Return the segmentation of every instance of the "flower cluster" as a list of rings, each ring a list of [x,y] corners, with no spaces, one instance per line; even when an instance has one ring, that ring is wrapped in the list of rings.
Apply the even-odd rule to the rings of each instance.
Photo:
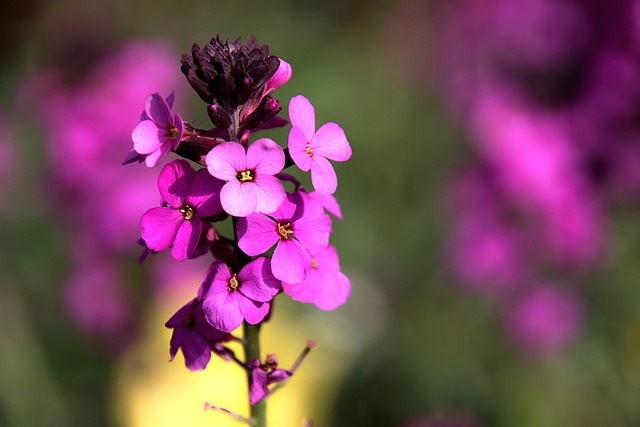
[[[223,343],[238,339],[230,334],[242,325],[260,325],[272,315],[274,297],[283,291],[295,300],[314,304],[322,310],[332,310],[345,303],[350,293],[350,280],[341,272],[336,249],[329,245],[332,223],[329,212],[341,219],[340,208],[333,195],[337,187],[336,173],[329,160],[341,162],[351,158],[351,148],[342,128],[335,123],[326,123],[316,130],[314,107],[303,95],[295,96],[288,105],[289,121],[277,115],[282,108],[272,93],[291,78],[291,67],[283,60],[270,54],[267,45],[259,45],[253,37],[246,43],[223,41],[219,36],[202,48],[195,43],[190,53],[183,55],[181,68],[191,86],[205,103],[213,126],[209,129],[197,129],[172,110],[174,94],[165,97],[157,92],[148,96],[140,121],[132,132],[133,148],[126,157],[125,163],[144,162],[149,168],[158,165],[171,152],[183,157],[164,164],[158,177],[157,185],[161,200],[160,206],[149,208],[140,220],[142,240],[146,246],[145,255],[166,250],[179,262],[209,256],[212,260],[194,299],[182,307],[165,325],[173,330],[170,349],[171,359],[181,348],[188,370],[200,370],[206,367],[212,351],[226,359],[236,361],[252,372],[251,405],[255,404],[268,394],[267,385],[287,379],[293,372],[276,369],[277,357],[271,354],[263,364],[256,357],[240,362]],[[291,122],[286,149],[268,137],[252,138],[260,130],[284,126]],[[306,190],[298,180],[283,170],[294,165],[304,172],[310,171],[313,191]],[[235,235],[226,237],[219,233],[218,223],[230,220]]]
[[[430,13],[439,21],[431,38],[439,55],[434,75],[453,113],[465,128],[474,154],[472,162],[452,186],[449,216],[452,220],[449,255],[458,280],[469,288],[493,294],[501,303],[508,329],[528,353],[550,353],[567,342],[579,331],[581,298],[579,284],[606,260],[610,202],[634,203],[640,195],[640,130],[638,126],[640,27],[638,2],[576,1],[535,0],[511,1],[456,0],[438,5]],[[420,28],[430,27],[419,21]]]

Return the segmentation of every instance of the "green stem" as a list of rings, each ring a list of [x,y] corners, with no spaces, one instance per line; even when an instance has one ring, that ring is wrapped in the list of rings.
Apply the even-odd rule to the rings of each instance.
[[[244,324],[244,335],[245,343],[244,347],[245,353],[245,360],[247,364],[256,359],[260,359],[260,347],[259,332],[260,324],[255,325],[251,325],[246,322]],[[266,399],[263,400],[252,406],[251,407],[251,416],[255,422],[255,427],[267,427],[267,422]],[[248,387],[252,386],[251,385],[252,372],[248,369],[247,374]]]

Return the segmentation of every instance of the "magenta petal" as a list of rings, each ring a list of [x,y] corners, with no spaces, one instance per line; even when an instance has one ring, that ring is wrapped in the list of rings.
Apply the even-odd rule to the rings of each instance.
[[[265,83],[265,94],[269,94],[279,87],[285,84],[290,80],[292,73],[292,69],[289,63],[281,59],[280,58],[280,63],[278,68],[274,75]]]
[[[312,192],[308,194],[308,198],[319,203],[329,212],[337,218],[341,220],[343,219],[340,206],[334,196],[330,194],[324,194],[316,192]]]
[[[145,156],[145,165],[150,168],[155,167],[169,152],[171,147],[168,145],[160,145],[159,149],[150,154]]]
[[[285,163],[285,157],[283,149],[276,143],[272,140],[267,138],[261,138],[252,143],[247,150],[246,159],[246,168],[251,169],[256,171],[256,175],[274,175],[282,171]]]
[[[194,252],[200,239],[202,227],[202,221],[197,217],[195,217],[190,220],[184,220],[177,233],[171,253],[174,258],[179,261],[183,261],[189,258]]]
[[[179,228],[184,220],[183,216],[179,211],[166,207],[159,207],[150,209],[142,216],[140,224],[141,226],[141,236],[145,242],[148,248],[157,251],[161,251],[168,248],[173,243]]]
[[[337,271],[330,275],[327,274],[329,280],[325,281],[318,294],[313,302],[319,309],[326,310],[333,310],[342,305],[347,301],[351,291],[351,285],[349,280],[346,275],[338,271]]]
[[[335,123],[330,122],[321,126],[310,141],[311,148],[314,154],[318,154],[329,159],[336,161],[348,161],[352,154],[352,151],[348,141],[342,128]]]
[[[297,283],[304,280],[309,269],[312,261],[308,251],[295,239],[290,239],[286,240],[281,240],[277,245],[274,251],[272,259],[272,272],[275,277],[287,283]]]
[[[238,173],[247,169],[246,160],[246,153],[244,148],[241,144],[232,141],[228,141],[214,147],[206,156],[206,163],[209,173],[216,178],[228,181],[235,180]]]
[[[172,126],[172,117],[170,108],[168,104],[157,92],[148,96],[145,102],[145,111],[148,117],[161,127]]]
[[[160,194],[167,203],[174,208],[178,209],[182,208],[193,185],[193,177],[194,173],[189,163],[185,160],[174,160],[164,166],[159,175],[157,183]]]
[[[254,301],[248,298],[241,295],[237,296],[239,309],[242,315],[246,321],[250,324],[256,324],[262,321],[266,317],[269,312],[270,308],[270,302],[260,302]]]
[[[270,216],[274,217],[277,220],[283,222],[287,222],[291,221],[295,214],[298,207],[297,198],[293,195],[289,193],[286,193],[286,197],[277,210],[273,212]]]
[[[212,327],[221,331],[230,333],[242,324],[244,320],[239,308],[238,301],[238,294],[235,292],[229,292],[227,283],[214,282],[209,289],[205,296],[203,303],[203,310],[207,321]]]
[[[205,338],[201,336],[195,331],[189,330],[186,328],[176,328],[173,332],[170,343],[170,353],[172,361],[177,351],[176,345],[181,348],[185,361],[185,366],[191,371],[197,371],[205,369],[209,362],[211,357],[211,350],[210,345]]]
[[[252,261],[245,266],[238,275],[238,279],[241,284],[239,291],[244,295],[252,300],[259,302],[266,302],[271,300],[280,290],[280,281],[274,277],[271,271],[271,265],[269,259],[264,257],[260,257]]]
[[[276,178],[270,175],[257,175],[253,181],[256,192],[256,200],[257,204],[255,210],[256,212],[268,214],[276,211],[285,199],[286,195],[283,184]]]
[[[157,150],[162,144],[162,132],[152,120],[143,120],[136,125],[132,132],[131,138],[134,144],[133,143],[134,150],[140,154],[150,154]]]
[[[317,215],[304,215],[296,220],[293,224],[294,236],[310,253],[315,254],[325,250],[328,245],[331,232],[331,221],[328,215],[324,214]]]
[[[319,156],[315,156],[314,161],[311,167],[311,178],[314,189],[318,192],[324,194],[332,194],[336,191],[338,182],[337,181],[337,176],[333,167],[329,161],[323,157]]]
[[[260,401],[265,398],[268,393],[267,380],[268,377],[266,372],[259,367],[255,367],[252,372],[252,378],[249,395],[250,395],[250,405],[254,405]]]
[[[277,224],[270,218],[262,214],[255,213],[239,219],[237,226],[238,236],[238,245],[242,251],[251,256],[259,255],[270,249],[280,238],[277,229]]]
[[[200,169],[195,174],[192,187],[187,198],[187,203],[195,209],[198,216],[203,217],[211,216],[221,212],[222,208],[220,200],[220,192],[224,182],[210,175],[206,169]]]
[[[296,127],[292,127],[289,134],[288,143],[289,154],[296,165],[303,171],[307,172],[311,168],[312,158],[306,151],[308,140],[304,135],[300,129]]]
[[[299,95],[290,99],[289,108],[289,115],[292,126],[300,129],[307,140],[311,140],[311,139],[315,132],[315,112],[314,108],[308,100],[308,99],[301,95]]]
[[[238,217],[244,217],[256,211],[257,203],[257,197],[256,184],[252,182],[248,182],[242,183],[235,178],[232,180],[227,182],[221,189],[220,196],[221,204],[224,210],[230,215]]]

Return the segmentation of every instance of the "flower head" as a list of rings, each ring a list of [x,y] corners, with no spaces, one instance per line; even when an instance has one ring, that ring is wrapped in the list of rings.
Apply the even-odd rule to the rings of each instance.
[[[201,301],[196,297],[180,309],[166,322],[165,327],[173,329],[170,345],[170,362],[174,359],[179,349],[181,349],[185,359],[185,365],[190,371],[204,370],[210,360],[212,351],[226,359],[230,355],[230,351],[220,344],[233,338],[230,334],[217,330],[208,324],[205,320]]]
[[[218,261],[212,263],[204,279],[199,293],[203,299],[203,307],[206,319],[215,328],[227,332],[231,332],[241,325],[244,319],[251,324],[256,324],[264,320],[269,312],[271,299],[280,291],[280,281],[275,278],[272,273],[269,258],[261,257],[250,262],[237,274],[233,274],[227,265]]]
[[[239,37],[233,42],[223,41],[219,36],[203,47],[194,44],[191,52],[182,56],[182,71],[193,88],[203,100],[218,110],[214,125],[225,128],[232,121],[232,117],[238,112],[241,124],[251,115],[255,115],[250,126],[257,126],[272,117],[280,111],[279,103],[266,94],[265,84],[275,75],[280,66],[280,59],[269,54],[268,45],[259,45],[253,35],[245,45]],[[286,68],[271,84],[270,90],[280,84],[286,73]]]
[[[173,116],[171,110],[174,98],[173,93],[165,100],[158,93],[153,93],[146,98],[145,107],[141,120],[134,129],[131,136],[134,143],[133,150],[141,156],[132,156],[131,152],[125,161],[126,163],[144,158],[147,166],[152,167],[156,165],[171,150],[175,150],[179,144],[184,129],[184,125],[181,118],[177,113]]]
[[[261,138],[252,143],[246,151],[242,145],[236,142],[225,142],[214,147],[206,156],[206,164],[210,174],[217,178],[227,181],[221,190],[220,197],[223,209],[232,216],[243,217],[255,212],[268,213],[275,211],[285,198],[285,192],[282,183],[273,176],[281,171],[285,163],[284,152],[280,146],[268,138]]]
[[[254,256],[265,252],[275,244],[276,246],[272,259],[272,269],[275,277],[287,283],[298,283],[303,281],[312,265],[312,258],[310,253],[315,253],[325,248],[328,244],[331,228],[331,220],[324,212],[319,204],[313,203],[305,203],[303,198],[296,194],[287,193],[287,197],[276,211],[268,215],[254,213],[238,220],[238,245],[247,255]]]
[[[173,245],[172,254],[175,259],[182,261],[187,259],[194,255],[202,235],[203,224],[201,218],[215,215],[221,211],[219,192],[223,183],[212,176],[204,169],[195,172],[186,160],[176,160],[164,166],[158,178],[158,187],[161,195],[167,206],[158,207],[149,209],[143,216],[141,220],[141,234],[148,248],[157,251],[166,249]]]
[[[291,157],[297,166],[305,172],[311,170],[311,178],[314,189],[320,193],[333,194],[337,187],[337,177],[334,169],[327,159],[338,161],[347,161],[351,156],[352,150],[342,128],[335,123],[330,122],[323,125],[316,131],[315,126],[315,110],[309,101],[302,94],[291,99],[289,106],[289,115],[292,126],[288,139],[288,146]]]
[[[278,364],[277,358],[275,354],[268,354],[264,363],[262,363],[258,358],[249,363],[248,366],[252,371],[252,375],[249,394],[250,394],[250,404],[254,405],[266,397],[269,392],[268,386],[285,380],[289,378],[294,374],[290,371],[277,368]]]

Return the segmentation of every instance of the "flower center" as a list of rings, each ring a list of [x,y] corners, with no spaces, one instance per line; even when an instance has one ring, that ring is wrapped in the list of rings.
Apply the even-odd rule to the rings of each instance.
[[[229,281],[229,285],[228,290],[231,291],[235,291],[239,286],[240,285],[237,279],[237,275],[235,273]]]
[[[310,143],[307,143],[306,146],[305,151],[311,158],[313,155],[313,151],[310,146]]]
[[[193,208],[188,205],[187,205],[179,210],[184,215],[184,219],[188,220],[192,220],[196,215],[194,208]]]
[[[179,134],[179,132],[177,128],[175,127],[171,127],[173,128],[169,129],[170,138],[173,139],[174,139],[178,138]]]
[[[288,239],[291,234],[292,236],[293,232],[294,231],[290,229],[291,225],[289,222],[285,222],[287,223],[278,223],[277,228],[278,226],[278,232],[282,239]]]
[[[311,268],[317,268],[317,263],[315,259],[313,257],[312,259]]]
[[[239,172],[236,176],[236,177],[239,181],[244,182],[252,181],[254,177],[254,172],[250,170],[246,170]]]

